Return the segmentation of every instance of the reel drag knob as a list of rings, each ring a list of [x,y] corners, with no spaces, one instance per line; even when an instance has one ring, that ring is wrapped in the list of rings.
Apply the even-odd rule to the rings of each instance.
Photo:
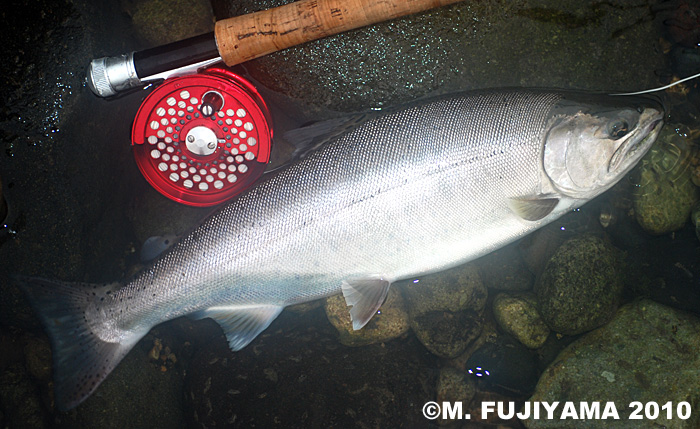
[[[148,182],[161,193],[171,199],[191,206],[210,206],[222,203],[247,189],[262,175],[270,158],[272,134],[269,111],[256,89],[251,84],[229,70],[221,68],[210,68],[199,74],[169,79],[159,86],[144,100],[136,116],[132,130],[132,144],[137,165]]]

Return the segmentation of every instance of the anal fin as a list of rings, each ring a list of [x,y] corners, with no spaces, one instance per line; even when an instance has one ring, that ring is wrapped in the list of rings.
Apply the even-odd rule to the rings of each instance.
[[[258,305],[242,306],[223,306],[213,307],[191,314],[195,318],[203,318],[208,317],[217,321],[222,328],[227,338],[230,347],[234,352],[242,349],[257,337],[261,332],[267,328],[280,313],[284,307],[275,305]]]
[[[341,288],[347,305],[352,307],[350,311],[351,318],[354,330],[360,330],[374,316],[386,298],[391,282],[381,278],[375,279],[366,279],[349,281],[343,281]]]

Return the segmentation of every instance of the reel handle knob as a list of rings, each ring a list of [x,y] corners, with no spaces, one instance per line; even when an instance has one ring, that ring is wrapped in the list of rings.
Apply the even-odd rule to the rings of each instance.
[[[215,114],[220,111],[223,106],[224,102],[222,95],[215,91],[211,91],[204,94],[202,98],[202,102],[200,110],[204,116],[209,117]]]

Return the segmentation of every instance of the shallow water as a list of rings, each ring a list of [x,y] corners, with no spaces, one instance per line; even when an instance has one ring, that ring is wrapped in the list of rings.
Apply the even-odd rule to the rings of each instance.
[[[202,427],[214,426],[359,427],[391,426],[422,427],[435,424],[422,416],[423,403],[436,399],[441,369],[454,366],[465,374],[474,347],[453,360],[431,354],[411,331],[389,342],[359,347],[344,346],[320,306],[304,312],[287,311],[247,348],[237,353],[228,352],[223,334],[212,321],[174,320],[153,329],[85,404],[66,414],[53,410],[47,337],[10,276],[17,273],[75,281],[103,282],[121,278],[137,268],[140,244],[150,235],[183,234],[209,211],[184,207],[162,197],[147,184],[136,168],[130,146],[131,121],[148,90],[138,90],[112,100],[94,98],[84,83],[84,71],[90,59],[150,47],[136,31],[130,14],[141,2],[76,2],[10,2],[3,6],[2,69],[4,93],[0,119],[0,173],[13,222],[0,234],[0,423],[5,427]],[[273,111],[277,135],[300,124],[362,110],[399,104],[427,95],[485,87],[522,86],[573,88],[594,91],[640,90],[666,83],[675,70],[687,70],[698,50],[681,53],[668,32],[684,15],[684,2],[556,2],[543,0],[465,4],[335,37],[260,59],[236,69],[258,83]],[[654,237],[644,232],[630,213],[635,179],[631,178],[597,200],[533,236],[477,263],[489,295],[481,320],[483,340],[497,345],[496,361],[504,374],[498,382],[468,381],[477,392],[469,407],[484,400],[525,400],[532,392],[526,381],[516,380],[519,372],[534,371],[538,377],[563,347],[580,337],[551,334],[547,343],[536,351],[513,351],[509,337],[496,327],[491,310],[499,274],[513,267],[509,256],[527,247],[528,259],[514,271],[528,278],[529,288],[559,243],[583,233],[601,236],[623,251],[628,267],[623,304],[645,296],[672,307],[700,314],[700,254],[694,227],[688,222],[678,231]],[[675,121],[695,130],[700,98],[693,82],[690,93],[673,95]],[[281,139],[273,150],[273,163],[280,164],[291,151]],[[611,227],[601,228],[598,216],[612,206],[617,220]],[[214,1],[214,9],[222,19],[232,8]],[[642,389],[653,394],[655,386],[636,374]],[[522,427],[520,421],[499,422],[508,427]],[[688,137],[689,152],[697,143]],[[697,388],[687,396],[700,398]],[[164,349],[153,352],[157,341]]]

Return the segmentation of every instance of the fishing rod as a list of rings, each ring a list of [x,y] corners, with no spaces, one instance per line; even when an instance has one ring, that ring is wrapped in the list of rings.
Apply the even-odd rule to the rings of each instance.
[[[300,44],[343,32],[462,1],[462,0],[301,0],[283,6],[217,21],[213,32],[153,48],[112,57],[93,59],[88,68],[88,86],[99,97],[110,97],[121,91],[176,76],[194,73],[198,70],[222,61],[227,65],[231,66]]]
[[[270,113],[262,97],[252,84],[223,65],[231,66],[286,48],[346,31],[461,1],[455,0],[302,0],[280,7],[218,21],[213,32],[146,50],[92,60],[87,73],[88,87],[99,97],[111,97],[122,91],[163,80],[143,101],[133,122],[131,141],[137,166],[148,182],[164,196],[183,204],[202,207],[217,205],[234,197],[248,188],[262,176],[270,159],[273,132]]]

